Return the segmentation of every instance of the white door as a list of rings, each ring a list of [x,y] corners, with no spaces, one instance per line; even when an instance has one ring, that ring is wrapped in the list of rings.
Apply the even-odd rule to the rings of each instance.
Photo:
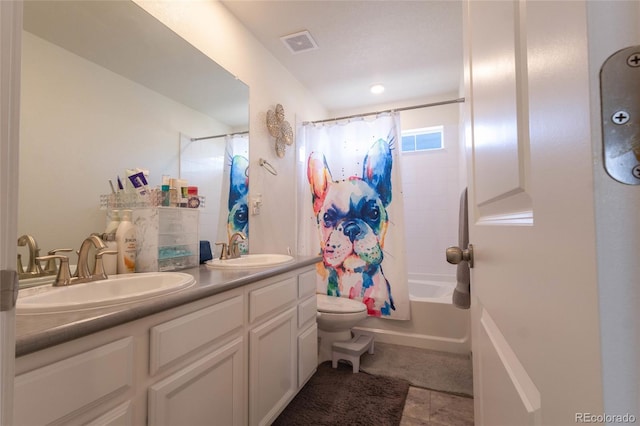
[[[13,303],[13,290],[16,275],[18,181],[19,100],[20,90],[20,54],[22,26],[22,2],[0,2],[0,424],[5,425],[13,424],[13,388],[15,352],[15,311]]]
[[[472,270],[472,339],[476,425],[494,426],[537,425],[567,425],[585,420],[588,415],[604,415],[600,335],[592,142],[591,113],[599,108],[590,98],[590,82],[588,27],[598,19],[587,14],[587,1],[546,2],[522,1],[465,1],[465,126],[469,180],[469,240],[473,245],[476,265]]]

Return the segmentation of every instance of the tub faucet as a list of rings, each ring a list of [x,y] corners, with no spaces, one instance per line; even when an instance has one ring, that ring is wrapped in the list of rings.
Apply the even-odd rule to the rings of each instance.
[[[29,260],[26,266],[26,270],[22,269],[22,264],[20,256],[18,260],[20,267],[18,271],[19,275],[19,278],[24,278],[35,277],[44,275],[44,272],[41,267],[39,261],[35,258],[39,257],[39,252],[40,250],[34,237],[26,234],[18,238],[17,243],[18,246],[27,247],[29,251]]]

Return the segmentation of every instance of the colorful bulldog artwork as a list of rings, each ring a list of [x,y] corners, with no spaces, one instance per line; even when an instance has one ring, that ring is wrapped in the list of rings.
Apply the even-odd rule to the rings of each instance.
[[[390,283],[383,272],[384,242],[389,222],[388,207],[392,199],[391,176],[393,159],[391,149],[393,138],[389,141],[380,139],[373,143],[364,157],[361,176],[351,176],[342,180],[334,180],[324,154],[320,152],[313,152],[308,156],[307,175],[312,195],[313,209],[316,218],[323,261],[318,265],[320,277],[325,281],[328,295],[347,297],[360,300],[367,306],[369,315],[380,317],[388,316],[396,309]]]

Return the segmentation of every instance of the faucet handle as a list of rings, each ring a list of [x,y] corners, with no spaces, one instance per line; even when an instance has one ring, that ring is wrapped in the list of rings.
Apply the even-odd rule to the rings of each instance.
[[[49,260],[48,258],[46,265],[44,269],[44,272],[48,274],[53,274],[57,272],[56,264],[55,262],[55,258],[50,258]],[[48,251],[48,255],[54,255],[60,252],[71,252],[74,250],[72,249],[55,249]]]
[[[219,258],[220,260],[224,260],[228,259],[228,253],[229,255],[228,247],[227,243],[223,242],[216,242],[215,245],[220,245],[222,246],[221,253]]]
[[[55,262],[55,258],[60,260],[60,267],[58,268],[56,277],[53,286],[68,286],[71,282],[71,275],[69,265],[69,259],[67,256],[54,254],[35,258],[38,262],[46,260],[47,262],[51,260],[51,261]]]
[[[95,262],[94,271],[91,278],[102,279],[109,279],[104,269],[103,260],[102,258],[104,254],[111,255],[115,255],[118,253],[117,250],[102,249],[97,252],[95,256],[96,261]]]

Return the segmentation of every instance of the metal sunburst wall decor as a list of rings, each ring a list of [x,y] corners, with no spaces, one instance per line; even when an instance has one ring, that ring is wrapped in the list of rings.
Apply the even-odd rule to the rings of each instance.
[[[269,133],[276,139],[275,144],[276,155],[281,158],[285,155],[286,146],[293,144],[293,131],[289,122],[285,121],[285,115],[284,110],[281,104],[277,104],[274,110],[267,110],[266,122]]]

